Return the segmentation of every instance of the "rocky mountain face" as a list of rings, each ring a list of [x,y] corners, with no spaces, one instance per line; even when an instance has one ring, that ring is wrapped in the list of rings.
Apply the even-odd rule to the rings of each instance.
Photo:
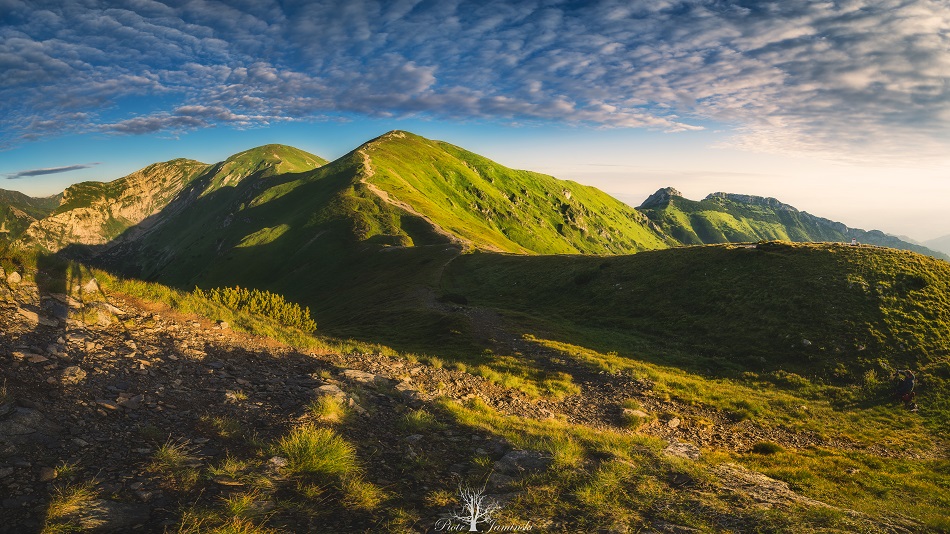
[[[908,242],[876,230],[867,231],[848,227],[844,224],[803,212],[774,198],[718,192],[709,195],[701,201],[693,201],[685,198],[674,188],[664,188],[651,195],[638,209],[644,213],[665,232],[687,245],[783,240],[797,242],[850,242],[854,238],[858,243],[910,250],[950,261],[947,255],[920,245]]]
[[[15,191],[0,190],[0,246],[7,244],[18,238],[32,223],[47,216],[59,205],[62,194],[44,198],[34,198]]]
[[[31,224],[17,241],[16,247],[35,247],[55,253],[68,245],[101,245],[111,242],[131,227],[141,224],[148,218],[157,214],[182,191],[185,186],[206,168],[205,164],[190,160],[179,159],[151,165],[130,175],[108,183],[96,182],[85,182],[71,186],[64,191],[60,205],[49,215]]]

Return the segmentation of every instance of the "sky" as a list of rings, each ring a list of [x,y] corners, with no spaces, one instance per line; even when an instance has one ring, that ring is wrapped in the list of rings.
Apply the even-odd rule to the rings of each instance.
[[[178,1],[0,0],[0,187],[38,196],[53,194],[80,180],[113,180],[156,161],[185,157],[212,163],[253,146],[283,142],[332,160],[388,130],[401,129],[462,146],[510,167],[533,170],[595,186],[634,206],[660,187],[672,186],[696,201],[717,190],[774,197],[797,208],[856,227],[929,240],[950,233],[950,4],[945,0],[606,0],[602,1],[514,0]]]

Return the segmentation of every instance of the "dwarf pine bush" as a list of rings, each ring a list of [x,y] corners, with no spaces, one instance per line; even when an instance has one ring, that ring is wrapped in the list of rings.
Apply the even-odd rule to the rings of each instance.
[[[215,288],[205,291],[196,287],[194,291],[195,296],[218,303],[232,310],[245,311],[267,317],[274,320],[283,325],[309,332],[316,330],[316,323],[312,318],[309,307],[301,308],[298,304],[286,301],[282,295],[263,290],[243,288],[239,287],[231,287]]]

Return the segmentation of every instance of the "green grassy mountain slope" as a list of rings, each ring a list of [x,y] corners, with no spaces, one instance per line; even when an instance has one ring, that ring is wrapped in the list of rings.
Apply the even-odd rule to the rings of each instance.
[[[907,251],[831,244],[799,244],[772,242],[749,246],[730,245],[683,248],[617,257],[526,257],[479,254],[461,256],[446,269],[440,291],[473,307],[494,310],[508,319],[512,331],[639,360],[675,366],[710,377],[724,377],[768,384],[772,387],[793,387],[800,376],[803,388],[808,383],[843,386],[834,395],[847,410],[870,397],[887,396],[883,384],[895,369],[912,368],[921,378],[920,394],[927,397],[920,414],[936,429],[950,430],[950,263]]]
[[[512,170],[483,157],[444,142],[434,141],[406,132],[393,131],[368,143],[358,151],[365,157],[365,181],[398,204],[420,214],[447,233],[456,236],[474,248],[517,253],[559,254],[567,253],[620,254],[668,247],[671,241],[633,209],[595,188],[527,171]]]
[[[763,240],[786,240],[796,242],[850,242],[853,238],[862,243],[914,251],[947,260],[950,258],[944,254],[875,230],[869,231],[851,228],[843,224],[802,212],[773,198],[723,193],[712,193],[699,202],[686,199],[674,188],[664,188],[651,195],[638,209],[667,233],[686,245],[747,242]]]
[[[391,132],[316,170],[278,169],[268,175],[253,173],[229,187],[220,187],[234,162],[219,164],[191,183],[145,231],[111,248],[101,262],[126,274],[186,288],[242,285],[280,292],[312,307],[321,326],[345,334],[371,326],[412,342],[426,336],[444,340],[456,323],[425,304],[442,267],[464,248],[528,253],[585,252],[605,254],[668,246],[665,237],[650,226],[640,214],[599,191],[538,174],[507,169],[461,149],[403,132]],[[248,152],[234,157],[252,169],[260,153]]]
[[[60,203],[61,195],[55,195],[50,197],[40,198],[30,197],[19,192],[0,189],[0,246],[4,246],[19,237],[26,228],[35,221],[49,215]]]

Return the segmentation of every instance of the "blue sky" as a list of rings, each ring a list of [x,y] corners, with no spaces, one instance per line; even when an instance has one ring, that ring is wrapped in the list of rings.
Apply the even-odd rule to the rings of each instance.
[[[290,144],[331,159],[375,136],[396,127],[452,142],[506,164],[595,185],[635,206],[657,188],[670,185],[694,199],[720,191],[772,196],[806,211],[857,226],[928,239],[950,233],[950,7],[942,0],[745,1],[695,0],[607,0],[596,2],[419,0],[318,2],[97,0],[43,2],[0,0],[0,172],[0,187],[38,195],[51,194],[78,180],[112,180],[155,161],[185,156],[212,163],[251,146],[273,142]]]

